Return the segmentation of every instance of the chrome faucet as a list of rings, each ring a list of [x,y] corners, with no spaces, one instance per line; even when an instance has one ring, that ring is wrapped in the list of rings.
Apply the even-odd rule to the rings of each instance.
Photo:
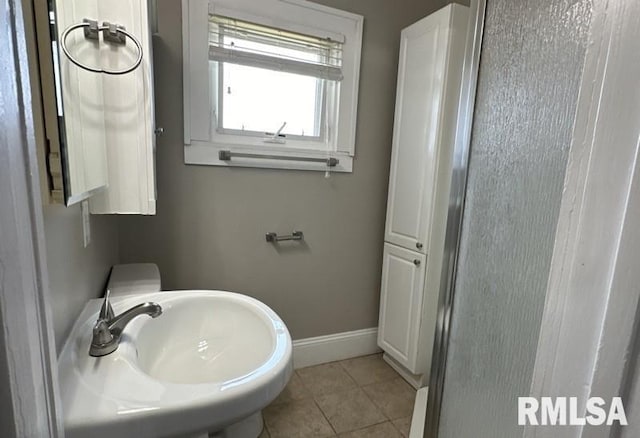
[[[98,319],[93,329],[93,336],[89,352],[91,356],[98,357],[110,354],[118,348],[121,336],[124,329],[131,320],[140,315],[146,314],[154,318],[162,314],[162,307],[156,303],[148,302],[137,305],[124,312],[119,315],[115,316],[113,309],[109,301],[110,290],[107,291],[99,313]]]

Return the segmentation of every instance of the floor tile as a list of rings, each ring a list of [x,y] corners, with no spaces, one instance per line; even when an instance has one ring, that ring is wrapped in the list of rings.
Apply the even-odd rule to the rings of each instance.
[[[291,378],[288,384],[282,392],[272,403],[272,405],[293,401],[306,399],[311,397],[311,393],[302,382],[299,376],[295,372]]]
[[[382,354],[376,354],[347,360],[339,362],[356,382],[360,386],[391,380],[399,376],[382,358]]]
[[[414,405],[415,395],[415,390],[400,377],[390,381],[364,386],[363,389],[371,399],[391,421],[412,415]]]
[[[263,412],[264,420],[271,438],[314,438],[329,437],[336,436],[330,425],[316,404],[312,399],[304,399],[306,400],[295,401],[268,406]]]
[[[402,438],[402,436],[397,430],[390,422],[387,422],[350,432],[345,433],[338,436],[341,438]]]
[[[411,423],[412,417],[411,416],[398,419],[393,421],[393,424],[398,430],[404,438],[408,438],[410,433]]]
[[[385,415],[381,412],[360,388],[356,388],[350,390],[318,396],[316,398],[318,405],[337,433],[345,432],[355,430],[386,421]]]
[[[334,362],[326,364],[299,369],[297,372],[304,386],[309,389],[314,396],[332,393],[357,387],[355,382],[338,362]]]

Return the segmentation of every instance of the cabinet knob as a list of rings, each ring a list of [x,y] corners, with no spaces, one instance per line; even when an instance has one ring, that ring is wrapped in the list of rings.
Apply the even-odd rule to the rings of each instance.
[[[420,266],[421,262],[419,259],[414,259],[413,262],[415,266]]]
[[[416,247],[417,249],[421,249],[423,248],[423,244],[419,242],[416,243]]]

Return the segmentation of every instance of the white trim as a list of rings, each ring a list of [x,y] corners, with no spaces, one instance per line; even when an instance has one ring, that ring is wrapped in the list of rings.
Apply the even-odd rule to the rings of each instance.
[[[425,425],[429,387],[425,387],[418,390],[416,395],[410,429],[409,438],[423,438]]]
[[[378,353],[380,350],[377,345],[377,338],[378,328],[371,328],[310,338],[301,339],[293,341],[293,360],[295,369],[341,360]]]
[[[637,336],[640,272],[637,268],[637,250],[640,246],[640,192],[639,127],[640,111],[640,60],[637,56],[640,33],[640,5],[636,0],[594,1],[593,17],[563,195],[530,395],[579,397],[578,416],[584,418],[586,398],[596,396],[609,400],[614,396],[624,396],[638,370],[634,369],[633,346]],[[615,427],[602,425],[598,427],[550,428],[527,426],[523,436],[527,438],[588,438],[618,436]]]
[[[347,11],[341,10],[328,6],[323,5],[312,1],[304,0],[280,0],[281,2],[303,7],[310,9],[328,14],[335,15],[342,18],[347,18],[356,21],[362,21],[363,17],[360,15],[355,13],[351,13]]]
[[[188,31],[189,27],[189,0],[182,0],[181,4],[182,8],[182,33],[183,79],[183,140],[185,145],[189,145],[191,141],[191,103],[190,94],[191,86],[190,67],[191,63],[189,37],[190,35]]]

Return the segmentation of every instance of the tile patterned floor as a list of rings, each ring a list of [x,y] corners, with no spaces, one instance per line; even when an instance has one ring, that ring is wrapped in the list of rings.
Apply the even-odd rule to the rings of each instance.
[[[330,437],[353,438],[408,438],[411,417],[416,391],[382,360],[382,356],[379,354],[300,369],[295,372],[289,384],[278,398],[263,411],[265,428],[260,438],[315,438]]]

